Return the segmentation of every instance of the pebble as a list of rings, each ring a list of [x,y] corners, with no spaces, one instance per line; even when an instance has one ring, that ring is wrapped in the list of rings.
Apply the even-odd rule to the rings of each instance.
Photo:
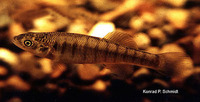
[[[3,76],[7,75],[8,74],[8,70],[4,67],[0,65],[0,77]]]
[[[66,0],[61,0],[57,1],[55,0],[37,0],[38,3],[52,5],[57,5],[64,6],[68,4]]]
[[[200,64],[200,35],[196,36],[193,40],[193,47],[194,45],[193,50],[194,48],[193,53],[193,60],[195,64]]]
[[[173,35],[175,32],[175,28],[173,27],[169,24],[165,25],[160,29],[166,34],[169,35]]]
[[[142,30],[144,25],[144,20],[142,18],[138,17],[132,17],[129,23],[129,25],[133,30],[138,31]]]
[[[114,0],[116,1],[110,0],[101,0],[101,2],[98,1],[100,0],[89,0],[89,1],[93,7],[99,11],[103,12],[111,10],[117,7],[122,3],[126,0]]]
[[[17,76],[13,75],[15,76],[10,76],[6,81],[6,85],[10,86],[16,89],[17,90],[22,91],[26,91],[30,90],[31,86],[26,82],[22,80],[19,76]]]
[[[200,92],[200,87],[199,89],[200,81],[200,73],[199,72],[195,72],[197,73],[194,73],[185,80],[184,85],[185,89],[190,93],[187,94],[199,94]]]
[[[35,58],[33,54],[28,52],[24,52],[20,54],[21,64],[20,64],[16,67],[13,69],[17,72],[22,73],[26,73],[31,76],[31,78],[35,79],[39,79],[43,78],[49,74],[50,71],[51,73],[51,69],[49,65],[44,65],[44,62],[42,65],[40,61],[42,61],[43,60],[46,64],[47,64],[51,63],[46,60],[46,63],[44,60],[45,59],[39,59]],[[46,69],[42,67],[46,67],[48,69],[44,70]]]
[[[183,29],[187,27],[187,25],[189,18],[189,14],[190,14],[187,10],[181,9],[173,9],[169,10],[165,13],[167,13],[166,18],[170,23],[172,26],[178,29]]]
[[[198,26],[195,26],[194,31],[193,29],[191,33],[195,35],[196,35],[200,34],[200,25],[196,25]]]
[[[181,7],[188,1],[186,0],[160,0],[163,2],[171,5],[177,7]]]
[[[12,98],[6,101],[7,102],[23,102],[21,98],[19,97],[12,97]]]
[[[164,88],[169,88],[169,84],[165,81],[161,79],[154,79],[153,82],[155,84],[157,84],[163,87]]]
[[[135,41],[138,46],[139,49],[145,49],[149,47],[151,43],[151,41],[148,35],[144,33],[138,33],[133,36],[133,40]]]
[[[41,66],[42,70],[45,74],[49,74],[52,73],[53,69],[52,68],[52,64],[51,66],[52,62],[51,60],[46,58],[41,58],[43,59],[39,59],[38,61]]]
[[[155,14],[148,12],[143,12],[141,16],[141,19],[143,19],[145,23],[146,22],[148,24],[153,24],[157,21],[156,20]]]
[[[97,91],[105,91],[107,87],[106,83],[101,80],[97,80],[92,86],[93,89]]]
[[[114,23],[110,22],[105,22],[101,21],[101,22],[96,23],[93,27],[88,34],[89,35],[102,38],[108,34],[109,32],[113,32],[115,30],[115,26]]]
[[[111,21],[120,16],[128,12],[132,11],[132,12],[136,10],[137,6],[143,3],[143,1],[133,0],[125,0],[125,2],[124,2],[119,6],[113,10],[111,11],[107,11],[109,12],[103,13],[100,17],[100,19],[103,21]]]
[[[70,24],[67,30],[67,32],[72,33],[86,34],[88,33],[88,27],[87,29],[88,25],[86,25],[86,23],[82,20],[76,20]]]
[[[176,44],[170,43],[172,44],[167,44],[163,45],[161,49],[160,48],[160,53],[171,52],[185,52],[185,50],[178,45]]]
[[[48,14],[41,17],[37,18],[33,20],[34,29],[29,30],[31,31],[50,32],[56,31],[62,28],[67,26],[69,22],[69,20],[65,17],[64,17],[58,13],[54,11],[51,9],[45,9],[45,12],[49,13]]]
[[[5,81],[0,80],[0,88],[5,88],[7,86]],[[1,97],[1,96],[0,95],[0,97]]]
[[[141,75],[147,74],[146,75],[150,74],[149,70],[145,68],[140,68],[140,69],[135,72],[134,71],[133,77],[139,77]]]
[[[165,35],[161,29],[157,28],[153,28],[149,30],[148,33],[149,37],[153,40],[155,40],[151,42],[155,42],[157,46],[158,45],[161,45],[165,43],[167,39],[166,35]]]
[[[0,13],[0,22],[1,20],[0,25],[0,29],[4,27],[7,27],[11,22],[12,21],[8,14]]]
[[[141,68],[139,69],[133,73],[132,78],[132,82],[135,83],[136,86],[135,87],[140,90],[140,89],[144,89],[149,86],[153,79],[153,77],[149,70],[146,68]]]
[[[18,55],[11,51],[5,48],[1,48],[0,46],[0,60],[1,60],[11,65],[12,66],[17,66],[19,63],[19,59]]]
[[[10,39],[13,39],[13,37],[26,32],[21,23],[14,22],[12,23],[11,24],[9,27]]]

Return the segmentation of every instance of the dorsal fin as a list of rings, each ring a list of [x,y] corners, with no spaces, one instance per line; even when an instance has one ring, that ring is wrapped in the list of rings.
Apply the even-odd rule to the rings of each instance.
[[[113,31],[115,32],[110,32],[103,38],[106,39],[115,43],[117,43],[121,45],[129,47],[134,49],[138,49],[137,45],[133,39],[134,38],[130,35],[121,31]]]
[[[138,49],[137,45],[133,39],[134,38],[130,35],[121,31],[113,31],[115,32],[111,32],[107,34],[104,38],[105,39],[106,39],[112,42],[120,44],[120,45],[129,47],[134,49]],[[110,69],[114,76],[114,78],[120,79],[124,79],[128,78],[132,75],[133,71],[132,69],[133,67],[132,65],[116,64],[106,64],[106,68]]]

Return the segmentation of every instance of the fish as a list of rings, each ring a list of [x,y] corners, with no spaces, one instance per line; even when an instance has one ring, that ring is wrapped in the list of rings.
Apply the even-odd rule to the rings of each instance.
[[[121,64],[134,65],[149,68],[154,70],[165,75],[172,76],[177,76],[181,77],[185,75],[185,71],[190,71],[193,67],[191,63],[189,63],[190,58],[185,53],[177,52],[171,52],[158,54],[154,54],[137,49],[137,44],[131,43],[133,47],[127,45],[132,41],[130,35],[125,34],[122,32],[111,32],[106,35],[113,35],[109,37],[100,38],[87,35],[81,34],[62,32],[26,32],[28,33],[21,34],[13,38],[13,43],[20,48],[24,50],[32,53],[36,55],[36,56],[48,58],[54,61],[69,64],[114,64],[112,65],[118,64],[123,65]],[[119,42],[124,42],[126,43],[117,43]]]

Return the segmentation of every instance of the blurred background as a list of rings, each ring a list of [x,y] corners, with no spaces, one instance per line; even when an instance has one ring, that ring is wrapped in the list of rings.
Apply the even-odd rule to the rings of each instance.
[[[110,102],[114,101],[137,102],[152,102],[157,101],[168,102],[187,101],[195,102],[200,101],[200,29],[200,0],[0,0],[0,102],[50,102],[73,101],[81,101]],[[12,44],[12,38],[17,35],[27,32],[62,32],[77,33],[100,37],[104,37],[107,33],[115,30],[119,30],[131,34],[140,49],[151,53],[176,52],[183,52],[188,54],[193,61],[187,62],[193,64],[195,71],[181,82],[173,77],[164,76],[153,70],[148,69],[135,66],[132,66],[130,73],[124,78],[118,78],[108,69],[104,65],[81,64],[62,64],[64,63],[55,64],[49,59],[37,57],[30,53],[24,51]],[[143,89],[150,90],[164,89],[167,90],[178,90],[179,94],[144,94]]]

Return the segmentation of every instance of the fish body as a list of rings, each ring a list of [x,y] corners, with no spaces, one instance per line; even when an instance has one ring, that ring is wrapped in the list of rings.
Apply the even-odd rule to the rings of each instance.
[[[116,63],[121,64],[129,64],[152,67],[156,67],[159,66],[159,57],[158,55],[145,52],[124,46],[121,45],[117,43],[112,42],[106,39],[90,36],[79,34],[70,33],[58,32],[50,32],[46,33],[29,33],[20,35],[15,37],[14,39],[14,43],[19,47],[23,49],[31,52],[41,57],[46,57],[54,60],[59,62],[68,63],[77,63],[82,64],[87,63],[94,64],[98,63],[103,64],[109,63],[112,64]],[[27,46],[25,45],[26,41],[30,41],[31,45],[32,46]]]
[[[62,32],[43,32],[39,33],[31,32],[27,32],[29,33],[22,34],[14,37],[13,43],[17,46],[25,50],[33,53],[38,56],[43,57],[49,58],[55,61],[64,63],[81,64],[127,64],[140,66],[154,69],[162,73],[169,74],[177,75],[181,73],[182,73],[183,70],[187,70],[191,68],[191,66],[190,65],[185,67],[180,65],[182,64],[184,65],[182,60],[188,59],[190,59],[184,55],[186,54],[180,53],[169,53],[157,54],[153,54],[132,48],[129,47],[124,45],[120,45],[119,43],[110,41],[107,39],[90,36],[86,35],[70,33]]]

